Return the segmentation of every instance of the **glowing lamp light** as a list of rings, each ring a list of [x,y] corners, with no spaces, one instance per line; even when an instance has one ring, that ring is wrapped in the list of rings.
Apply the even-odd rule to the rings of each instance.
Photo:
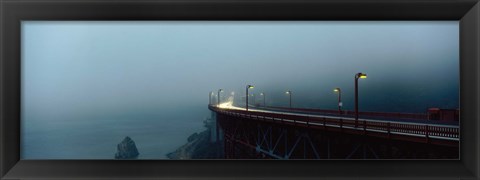
[[[338,94],[338,108],[339,114],[342,114],[342,112],[341,108],[343,105],[341,101],[341,89],[337,87],[336,89],[335,87],[333,91]]]
[[[289,89],[287,92],[286,90],[286,94],[290,95],[289,96],[289,107],[292,108],[292,100],[291,102],[292,97],[292,93]]]
[[[367,78],[367,74],[363,73],[358,73],[358,77],[362,79],[363,79]]]

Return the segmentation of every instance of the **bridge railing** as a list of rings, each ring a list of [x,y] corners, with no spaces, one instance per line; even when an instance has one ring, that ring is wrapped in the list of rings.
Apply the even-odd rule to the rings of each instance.
[[[428,120],[428,116],[427,113],[406,113],[384,112],[359,112],[360,117],[361,116],[368,117],[378,117],[389,118],[406,119],[427,120]],[[337,110],[314,109],[308,108],[291,108],[285,107],[267,106],[266,108],[276,109],[283,110],[291,111],[304,112],[312,112],[330,114],[340,114],[340,112]],[[343,115],[352,116],[356,115],[354,111],[347,111],[343,110],[341,113]]]
[[[447,140],[458,141],[459,137],[459,128],[454,126],[439,125],[401,122],[384,122],[376,120],[360,120],[356,122],[350,118],[320,117],[305,115],[297,115],[277,113],[248,111],[229,109],[221,109],[211,106],[210,108],[215,111],[220,113],[247,118],[250,119],[273,122],[306,127],[321,127],[349,129],[355,131],[367,131],[387,134],[390,138],[390,135],[400,135],[424,137],[428,142],[430,138],[442,138]]]

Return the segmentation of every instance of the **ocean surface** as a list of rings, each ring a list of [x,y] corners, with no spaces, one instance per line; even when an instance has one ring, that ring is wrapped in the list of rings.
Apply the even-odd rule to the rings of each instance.
[[[204,131],[203,120],[210,115],[205,105],[205,108],[196,108],[180,111],[167,110],[164,112],[158,112],[154,115],[120,118],[113,115],[111,119],[106,116],[102,118],[78,119],[74,117],[63,119],[53,119],[48,120],[34,119],[27,121],[22,121],[21,148],[21,159],[114,159],[114,155],[117,151],[116,146],[127,136],[131,137],[135,142],[140,154],[138,159],[167,159],[166,154],[173,151],[182,145],[187,142],[188,136],[195,132]]]

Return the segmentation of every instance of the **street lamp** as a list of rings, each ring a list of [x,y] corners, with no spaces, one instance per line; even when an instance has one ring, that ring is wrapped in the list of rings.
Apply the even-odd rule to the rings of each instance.
[[[252,94],[253,102],[252,104],[255,106],[256,102],[255,94]]]
[[[289,104],[291,110],[292,107],[292,96],[291,98],[292,93],[289,89],[287,92],[286,90],[286,94],[290,95],[289,96]]]
[[[210,91],[209,96],[209,105],[213,104],[211,103],[212,99],[213,91]]]
[[[246,88],[246,111],[248,111],[248,102],[249,92],[248,94],[249,89],[253,89],[255,87],[251,85],[247,85]]]
[[[359,72],[360,73],[355,74],[355,127],[358,127],[358,79],[363,79],[367,78],[367,75],[363,73]]]
[[[342,105],[341,98],[341,90],[340,88],[336,88],[335,87],[334,92],[338,93],[338,106],[339,114],[340,114],[342,113],[341,108],[343,104]]]
[[[218,92],[217,102],[217,106],[219,106],[220,102],[220,93],[223,92],[223,89],[219,89]]]
[[[264,94],[263,92],[259,94],[262,96],[263,96],[263,106],[266,107],[265,100],[265,92]]]

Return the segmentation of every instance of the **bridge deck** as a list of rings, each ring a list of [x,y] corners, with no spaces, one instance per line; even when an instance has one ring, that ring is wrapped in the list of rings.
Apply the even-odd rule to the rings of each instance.
[[[359,112],[359,116],[361,119],[374,120],[378,120],[383,122],[387,121],[394,122],[406,122],[426,124],[445,125],[451,125],[458,126],[459,122],[454,120],[450,121],[428,120],[427,114],[405,113],[389,113],[367,112]],[[347,118],[354,118],[354,111],[342,111],[342,114],[339,114],[338,110],[327,110],[313,109],[309,109],[291,108],[293,109],[282,107],[256,107],[250,109],[255,110],[265,110],[274,112],[293,113],[297,114],[316,115],[323,115]]]
[[[220,108],[213,106],[208,106],[211,110],[221,114],[254,120],[296,126],[303,128],[308,128],[354,134],[408,141],[450,146],[458,146],[459,140],[459,129],[458,125],[449,125],[409,122],[404,122],[384,120],[360,118],[357,123],[354,118],[348,117],[341,117],[330,115],[322,115],[280,111],[260,109],[249,109],[247,112],[245,109],[236,107]]]

